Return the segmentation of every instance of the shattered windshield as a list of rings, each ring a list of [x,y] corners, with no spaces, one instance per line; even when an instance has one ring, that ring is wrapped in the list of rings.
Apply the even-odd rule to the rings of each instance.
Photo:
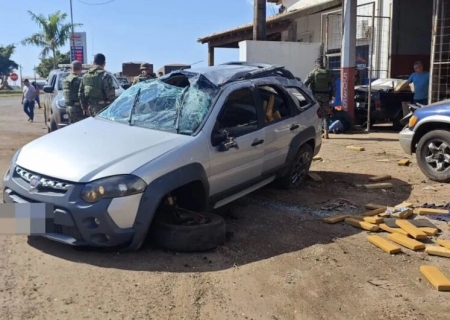
[[[189,135],[195,132],[206,116],[211,106],[214,99],[219,92],[219,88],[210,82],[205,77],[201,75],[185,72],[182,74],[174,75],[169,77],[165,76],[157,79],[141,82],[133,86],[124,92],[106,109],[97,115],[99,117],[113,121],[140,127],[157,130],[166,131]]]

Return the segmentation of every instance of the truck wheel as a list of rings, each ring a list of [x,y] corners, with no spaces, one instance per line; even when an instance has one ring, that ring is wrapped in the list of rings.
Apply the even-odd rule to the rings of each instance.
[[[56,122],[53,116],[52,115],[50,122],[50,131],[53,132],[57,130],[58,129],[57,126]]]
[[[210,213],[197,214],[202,219],[202,223],[197,223],[187,222],[183,224],[176,223],[173,215],[166,212],[156,216],[151,225],[149,236],[151,242],[162,249],[178,252],[194,252],[211,250],[223,244],[226,238],[226,226],[225,221],[221,216]]]
[[[450,182],[450,131],[444,130],[434,130],[424,135],[418,142],[416,153],[416,157],[419,167],[423,173],[425,175],[431,180],[439,182]]]
[[[299,149],[293,161],[289,165],[288,171],[286,173],[280,180],[281,186],[285,189],[293,189],[299,187],[301,183],[305,180],[312,162],[313,155],[313,151],[310,145],[304,143]]]

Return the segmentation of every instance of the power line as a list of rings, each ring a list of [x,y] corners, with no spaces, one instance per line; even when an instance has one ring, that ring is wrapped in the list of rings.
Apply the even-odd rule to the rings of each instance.
[[[103,5],[111,3],[117,1],[115,0],[111,0],[99,3],[91,3],[80,0],[76,0],[79,2],[86,5]]]

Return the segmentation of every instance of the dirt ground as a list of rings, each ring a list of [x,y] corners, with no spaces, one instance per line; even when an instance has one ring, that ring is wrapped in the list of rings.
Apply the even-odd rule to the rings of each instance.
[[[288,192],[269,186],[231,204],[219,211],[227,219],[229,239],[225,245],[212,252],[196,254],[175,254],[148,247],[134,253],[76,251],[70,247],[39,238],[28,238],[24,236],[0,236],[0,319],[272,319],[409,319],[448,319],[450,310],[449,293],[438,292],[420,274],[419,267],[424,264],[436,265],[450,277],[450,259],[432,257],[405,249],[403,254],[390,256],[366,241],[367,232],[342,224],[328,225],[321,222],[324,217],[341,213],[356,214],[364,212],[364,204],[372,202],[393,206],[407,200],[415,204],[432,203],[443,204],[449,200],[450,186],[430,182],[421,174],[414,158],[410,167],[399,167],[396,161],[404,157],[395,134],[382,127],[376,133],[333,136],[324,145],[320,154],[323,160],[314,163],[312,169],[323,178],[323,182],[308,181],[300,190]],[[42,110],[36,109],[36,123],[28,123],[19,103],[20,97],[0,98],[0,171],[5,172],[15,151],[21,146],[46,133]],[[390,174],[395,188],[386,190],[363,190],[355,185],[365,183],[371,175]],[[433,222],[444,231],[442,237],[450,239],[448,226],[443,222]],[[359,152],[346,150],[347,145],[364,146],[366,151]]]

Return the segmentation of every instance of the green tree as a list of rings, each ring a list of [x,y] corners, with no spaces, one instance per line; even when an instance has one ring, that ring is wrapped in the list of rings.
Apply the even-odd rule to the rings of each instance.
[[[53,70],[54,60],[53,58],[43,58],[40,63],[36,68],[36,72],[40,77],[47,78],[51,70]],[[56,50],[57,64],[69,64],[70,62],[70,52],[64,53],[61,54],[58,50],[57,52]]]
[[[22,45],[33,45],[42,48],[40,56],[41,59],[47,58],[48,54],[52,52],[53,68],[57,68],[58,60],[57,53],[58,49],[64,46],[70,38],[72,27],[72,23],[66,23],[67,14],[58,10],[54,13],[48,15],[47,17],[42,14],[37,15],[30,11],[28,13],[33,21],[37,23],[40,29],[41,29],[39,33],[35,33],[22,41]],[[82,26],[82,24],[73,24],[73,27]]]
[[[18,64],[15,61],[11,60],[11,57],[14,53],[15,49],[15,45],[10,44],[12,45],[2,46],[0,44],[0,76],[2,80],[2,83],[0,89],[7,89],[12,90],[8,83],[9,74],[13,71],[18,68]]]

